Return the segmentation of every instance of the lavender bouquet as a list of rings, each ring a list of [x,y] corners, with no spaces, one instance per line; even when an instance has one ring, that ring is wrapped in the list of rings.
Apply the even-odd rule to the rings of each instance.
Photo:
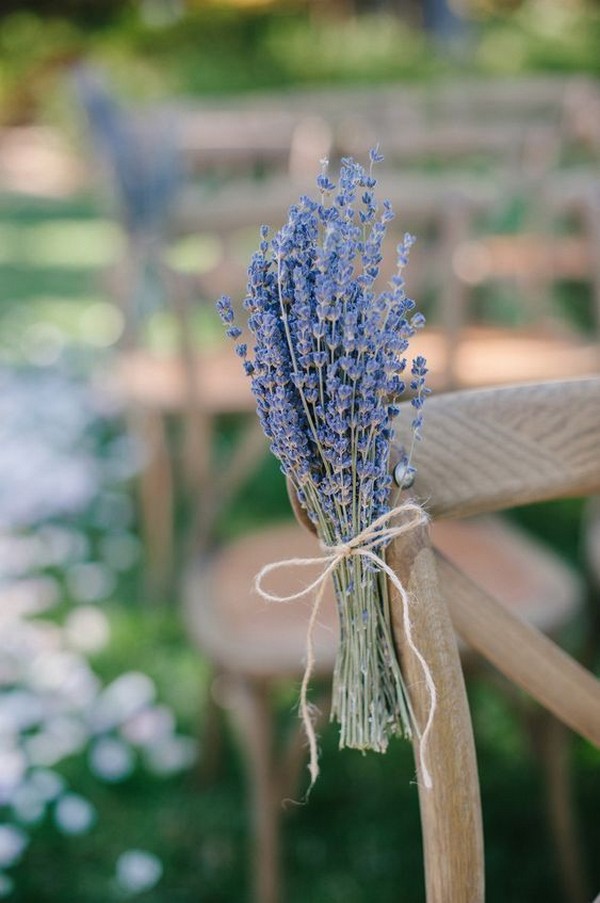
[[[398,269],[384,292],[376,289],[387,225],[394,215],[388,200],[378,212],[373,165],[383,159],[376,149],[371,151],[369,171],[350,159],[343,160],[337,186],[330,180],[326,160],[317,179],[320,200],[303,197],[289,211],[288,223],[272,238],[263,226],[261,245],[250,264],[245,308],[249,311],[248,328],[255,341],[251,360],[228,297],[220,298],[217,307],[252,383],[260,421],[284,472],[327,549],[349,543],[376,523],[383,524],[390,509],[390,454],[399,402],[409,381],[413,407],[412,444],[420,435],[427,369],[423,357],[415,357],[408,378],[406,354],[410,339],[425,320],[405,293],[403,273],[414,238],[407,234],[398,248]],[[340,746],[386,751],[390,735],[412,733],[410,704],[392,641],[386,579],[368,555],[341,556],[333,571],[340,623],[340,643],[333,680],[332,718],[340,724]],[[386,534],[372,545],[380,559],[385,554]],[[401,450],[406,473],[410,473],[411,447]]]

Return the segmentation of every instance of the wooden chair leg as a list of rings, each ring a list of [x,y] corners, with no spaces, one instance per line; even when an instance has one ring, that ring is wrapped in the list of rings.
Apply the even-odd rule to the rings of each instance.
[[[209,786],[215,782],[222,759],[223,747],[223,711],[218,698],[218,687],[223,679],[217,674],[213,674],[209,679],[203,703],[202,713],[201,754],[196,772],[199,783],[203,786]]]
[[[570,736],[566,727],[544,710],[537,710],[534,718],[533,733],[535,750],[543,768],[548,823],[557,859],[557,865],[563,889],[565,903],[586,903],[591,897],[582,855],[578,826],[573,799],[569,754]]]
[[[148,459],[139,477],[139,500],[143,532],[147,558],[146,569],[146,592],[153,601],[159,600],[168,589],[173,564],[174,546],[174,491],[172,470],[164,419],[159,415],[154,415],[149,412],[137,412],[130,416],[132,431],[141,438],[148,452]]]
[[[251,788],[251,807],[253,832],[252,845],[253,897],[254,903],[276,903],[280,899],[279,844],[281,801],[279,796],[274,764],[274,731],[272,707],[267,684],[240,678],[232,679],[229,708],[241,735],[241,746],[245,755]]]

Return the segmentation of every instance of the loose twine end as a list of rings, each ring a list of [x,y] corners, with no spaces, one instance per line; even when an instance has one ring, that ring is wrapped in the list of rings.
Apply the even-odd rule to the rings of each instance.
[[[399,577],[373,548],[413,530],[428,521],[422,507],[413,502],[405,502],[376,519],[373,523],[346,543],[334,546],[321,545],[326,555],[313,558],[291,558],[266,565],[255,577],[254,586],[257,593],[267,601],[290,603],[315,591],[315,597],[307,629],[306,646],[306,663],[301,685],[299,707],[300,715],[309,746],[309,765],[310,783],[304,798],[306,802],[319,774],[317,739],[308,700],[308,689],[315,663],[313,635],[324,593],[327,578],[345,558],[356,556],[368,558],[385,573],[398,593],[402,603],[403,625],[407,644],[417,659],[422,670],[428,691],[430,704],[426,723],[422,732],[413,718],[413,728],[419,741],[419,765],[424,787],[429,790],[434,787],[427,763],[427,744],[437,706],[437,691],[429,666],[413,640],[410,613],[410,598]],[[315,564],[323,565],[323,570],[312,583],[298,592],[283,596],[273,594],[262,588],[263,581],[272,571],[287,567],[308,566]],[[412,513],[413,517],[402,524],[391,526],[385,526],[391,518]]]

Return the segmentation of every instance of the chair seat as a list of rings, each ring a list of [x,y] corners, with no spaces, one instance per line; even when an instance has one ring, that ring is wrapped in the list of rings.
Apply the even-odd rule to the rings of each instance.
[[[184,611],[190,634],[199,647],[215,661],[229,670],[257,677],[296,676],[301,675],[305,654],[307,624],[313,601],[313,595],[287,603],[267,603],[252,589],[255,575],[264,564],[293,557],[314,557],[321,554],[316,538],[294,523],[286,523],[248,535],[221,550],[211,564],[199,562],[188,572],[184,585]],[[461,521],[436,522],[432,527],[433,544],[465,573],[519,615],[547,633],[558,631],[577,611],[580,601],[579,583],[570,569],[528,536],[497,518],[488,517]],[[338,640],[338,629],[333,590],[330,580],[314,634],[317,666],[314,673],[329,674],[333,668]],[[271,593],[287,595],[307,586],[320,571],[318,566],[284,568],[268,576],[266,584]]]

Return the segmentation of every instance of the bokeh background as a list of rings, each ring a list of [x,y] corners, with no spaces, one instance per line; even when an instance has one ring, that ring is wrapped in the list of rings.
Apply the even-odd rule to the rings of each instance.
[[[222,291],[243,299],[244,273],[262,222],[280,225],[290,202],[314,180],[321,158],[353,154],[366,163],[369,146],[381,143],[381,183],[394,202],[399,230],[418,234],[407,282],[435,336],[432,378],[435,389],[598,373],[597,332],[600,316],[600,4],[595,0],[112,0],[3,0],[0,20],[0,898],[28,903],[106,903],[113,900],[234,902],[251,899],[252,832],[243,749],[227,720],[215,731],[213,702],[232,704],[182,615],[181,582],[191,560],[291,515],[282,477],[253,431],[251,408],[213,306]],[[337,751],[336,729],[322,732],[321,776],[308,805],[287,807],[282,819],[283,901],[325,903],[423,899],[422,854],[411,748],[397,742],[385,757]],[[575,737],[567,750],[589,899],[565,893],[550,832],[534,705],[480,668],[468,683],[481,773],[489,903],[592,899],[600,889],[600,755]],[[511,511],[510,519],[544,542],[580,579],[579,603],[560,641],[598,673],[598,565],[593,553],[594,509],[580,499]],[[295,723],[296,683],[283,681],[273,694],[277,720],[283,732]]]

